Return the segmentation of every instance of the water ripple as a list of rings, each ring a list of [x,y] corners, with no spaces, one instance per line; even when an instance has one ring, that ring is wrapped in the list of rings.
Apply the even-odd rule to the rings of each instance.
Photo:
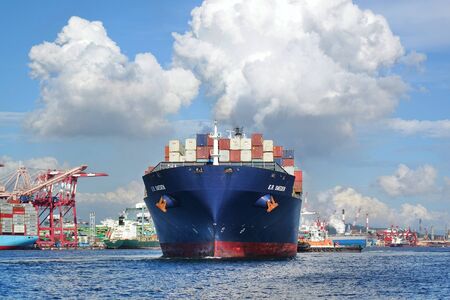
[[[0,251],[0,293],[3,299],[31,298],[38,299],[113,299],[122,298],[145,299],[228,299],[232,298],[253,299],[284,299],[315,298],[338,299],[344,298],[355,299],[377,299],[381,298],[398,299],[444,299],[450,295],[450,253],[373,252],[357,253],[319,253],[299,254],[295,259],[278,261],[243,261],[212,259],[200,260],[184,260],[162,259],[159,251],[130,250],[92,251]]]

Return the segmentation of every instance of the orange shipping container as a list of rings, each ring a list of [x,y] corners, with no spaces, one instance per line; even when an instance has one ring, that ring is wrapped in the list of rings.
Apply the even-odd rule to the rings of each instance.
[[[213,138],[211,138],[208,134],[207,141],[207,146],[212,147],[214,142]]]
[[[165,161],[168,162],[169,160],[169,156],[165,156]]]
[[[261,146],[253,146],[252,149],[252,154],[251,152],[252,158],[253,159],[262,159],[263,157],[263,147]]]
[[[263,144],[263,138],[262,134],[258,133],[253,133],[251,137],[253,147],[254,146],[262,146]]]
[[[301,170],[297,170],[295,171],[294,172],[295,180],[296,182],[300,181],[301,183],[302,179],[302,172]]]
[[[169,157],[169,146],[165,146],[165,157]]]
[[[241,160],[241,155],[240,157],[241,151],[239,150],[230,150],[230,162],[240,162]]]
[[[300,181],[295,181],[294,184],[294,188],[293,186],[294,192],[298,193],[302,192],[302,182]]]
[[[281,158],[283,155],[283,147],[281,146],[274,146],[273,149],[274,154],[274,158]]]
[[[25,208],[23,207],[13,207],[13,214],[25,214]]]
[[[288,158],[284,159],[283,160],[283,166],[294,166],[294,159]]]
[[[209,153],[210,155],[209,148],[210,147],[206,147],[202,146],[201,147],[197,147],[196,152],[196,158],[199,159],[209,159]]]
[[[230,139],[220,139],[219,142],[219,149],[222,150],[229,150],[230,148]]]

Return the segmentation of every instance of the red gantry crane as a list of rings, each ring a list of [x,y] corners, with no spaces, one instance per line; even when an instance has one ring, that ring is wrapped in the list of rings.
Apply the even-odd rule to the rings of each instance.
[[[38,233],[39,239],[37,243],[40,248],[58,247],[67,248],[76,248],[78,245],[78,232],[75,195],[76,194],[78,178],[83,177],[90,177],[109,176],[105,173],[85,173],[87,165],[83,165],[66,171],[54,170],[49,170],[38,174],[34,182],[29,188],[25,189],[15,190],[9,193],[5,191],[0,195],[6,198],[11,202],[24,202],[31,201],[38,212]],[[20,174],[23,176],[23,170]]]

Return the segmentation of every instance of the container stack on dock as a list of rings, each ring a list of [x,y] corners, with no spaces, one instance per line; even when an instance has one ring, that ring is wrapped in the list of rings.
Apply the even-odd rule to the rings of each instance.
[[[31,235],[33,236],[37,235],[37,213],[35,208],[30,204],[13,204],[5,202],[0,203],[0,235]]]
[[[281,146],[274,145],[273,140],[264,140],[262,134],[258,133],[253,133],[250,138],[240,135],[228,138],[220,138],[218,142],[219,144],[219,163],[276,163],[282,167],[287,173],[296,177],[294,190],[299,194],[302,190],[302,172],[295,167],[294,155],[294,151],[289,149],[285,149]],[[213,143],[213,139],[207,134],[197,134],[195,138],[188,138],[183,142],[179,140],[170,140],[169,145],[165,146],[165,161],[174,163],[191,162],[207,163],[212,161]]]

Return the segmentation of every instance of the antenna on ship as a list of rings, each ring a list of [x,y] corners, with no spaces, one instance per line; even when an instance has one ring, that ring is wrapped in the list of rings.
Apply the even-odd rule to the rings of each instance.
[[[214,123],[214,134],[210,135],[211,138],[213,138],[213,152],[211,156],[213,157],[213,165],[219,165],[219,139],[220,135],[218,133],[217,124],[217,120],[215,120]]]
[[[366,213],[366,233],[370,232],[369,231],[369,213]]]

